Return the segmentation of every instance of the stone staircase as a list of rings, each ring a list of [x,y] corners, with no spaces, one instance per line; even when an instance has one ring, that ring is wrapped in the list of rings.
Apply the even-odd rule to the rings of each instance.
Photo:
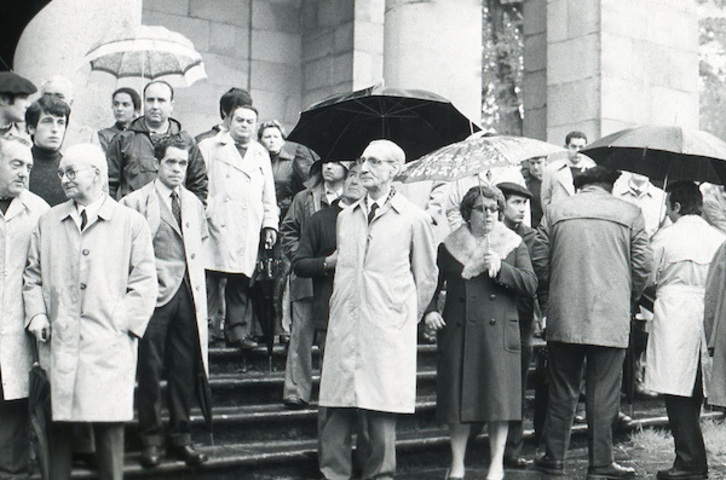
[[[198,468],[187,467],[183,462],[166,460],[156,469],[144,469],[138,463],[140,444],[136,431],[136,421],[129,423],[126,431],[127,453],[125,478],[223,479],[308,479],[319,478],[317,471],[317,408],[315,395],[309,408],[294,411],[284,407],[281,400],[286,352],[281,346],[275,346],[271,359],[263,348],[244,353],[228,348],[210,348],[211,385],[214,404],[213,445],[203,417],[198,409],[193,410],[193,441],[210,456],[209,462]],[[432,345],[419,345],[418,350],[417,406],[415,415],[401,415],[398,421],[398,467],[401,471],[434,465],[444,466],[449,457],[447,429],[434,421],[436,348]],[[666,420],[661,401],[635,402],[635,417],[639,426],[666,425]],[[533,398],[530,390],[525,415],[526,436],[531,445],[531,406]],[[74,468],[73,478],[96,478],[94,470]],[[584,426],[575,426],[574,436],[584,436]],[[319,367],[318,351],[314,349],[314,366]],[[319,377],[316,373],[313,392],[317,392]],[[481,434],[476,441],[486,443],[486,434]]]

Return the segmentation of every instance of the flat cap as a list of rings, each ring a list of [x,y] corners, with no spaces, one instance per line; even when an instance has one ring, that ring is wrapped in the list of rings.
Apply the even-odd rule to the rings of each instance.
[[[524,197],[528,199],[532,199],[533,195],[528,189],[518,184],[511,182],[503,182],[496,185],[496,187],[500,189],[505,196],[512,195],[519,195]]]
[[[38,90],[31,81],[13,72],[3,71],[5,72],[0,72],[0,93],[5,93],[15,95],[29,95],[34,93]]]

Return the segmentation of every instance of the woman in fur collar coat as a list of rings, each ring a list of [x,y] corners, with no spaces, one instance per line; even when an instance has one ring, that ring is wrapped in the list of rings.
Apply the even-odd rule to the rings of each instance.
[[[488,479],[503,479],[503,456],[509,420],[521,420],[520,381],[520,344],[517,296],[534,296],[537,282],[527,249],[520,237],[499,221],[504,204],[503,194],[496,187],[476,186],[468,190],[459,208],[466,224],[451,233],[440,246],[438,252],[439,279],[437,291],[425,317],[426,329],[438,331],[437,340],[439,355],[437,371],[437,418],[450,426],[452,461],[448,479],[463,478],[466,446],[472,423],[488,423],[491,457]],[[436,310],[439,295],[445,287],[447,292],[443,316]]]

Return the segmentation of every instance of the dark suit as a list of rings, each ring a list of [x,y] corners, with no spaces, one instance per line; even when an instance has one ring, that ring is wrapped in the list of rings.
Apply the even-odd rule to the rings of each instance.
[[[145,446],[161,446],[163,442],[161,414],[161,397],[160,382],[164,370],[168,379],[167,400],[170,417],[169,436],[173,447],[191,444],[190,410],[194,397],[197,376],[205,366],[207,339],[205,278],[202,260],[202,241],[208,237],[203,205],[190,191],[180,187],[181,226],[175,219],[161,189],[152,182],[123,199],[122,203],[145,215],[152,231],[159,290],[156,307],[146,332],[139,346],[137,405],[139,416],[139,429]]]

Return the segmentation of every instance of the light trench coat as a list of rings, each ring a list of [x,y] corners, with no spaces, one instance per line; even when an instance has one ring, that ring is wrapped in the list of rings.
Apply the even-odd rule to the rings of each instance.
[[[654,306],[654,317],[646,351],[646,367],[644,381],[644,388],[660,393],[688,397],[692,395],[700,358],[704,373],[708,372],[710,363],[705,342],[703,317],[705,288],[709,265],[716,251],[726,238],[723,233],[710,226],[700,216],[688,215],[678,219],[674,224],[662,229],[652,238],[655,266],[651,279],[656,286],[656,300]],[[704,375],[704,395],[708,386],[708,376]]]
[[[156,270],[158,282],[158,291],[156,307],[161,307],[170,302],[180,287],[186,274],[188,275],[195,312],[198,339],[205,373],[209,373],[208,364],[208,342],[207,301],[203,252],[204,245],[208,239],[208,233],[203,204],[192,192],[180,185],[179,192],[182,223],[181,231],[170,209],[166,205],[162,206],[154,180],[140,189],[132,192],[121,200],[121,204],[131,208],[142,214],[148,222],[156,255]],[[178,249],[183,251],[183,261],[179,258],[168,258]],[[174,233],[169,234],[167,229],[159,229],[162,222],[168,224]]]
[[[429,217],[424,211],[412,204],[400,194],[395,194],[379,210],[369,226],[363,199],[339,213],[337,224],[338,259],[335,274],[320,391],[320,405],[326,407],[349,407],[396,413],[413,413],[415,408],[416,382],[417,325],[434,293],[437,282],[436,251]]]
[[[73,200],[57,205],[41,217],[31,239],[23,289],[27,324],[37,315],[46,314],[51,322],[50,357],[50,372],[52,421],[88,422],[124,422],[133,419],[133,398],[137,361],[138,338],[142,337],[154,309],[157,296],[157,282],[152,239],[146,221],[143,216],[106,196],[98,211],[98,220],[91,223],[81,232],[72,215],[76,208]]]
[[[228,131],[223,130],[215,136],[205,139],[198,144],[206,163],[209,186],[207,205],[207,216],[210,238],[207,244],[206,269],[230,273],[240,273],[251,277],[255,268],[260,240],[260,233],[263,228],[278,230],[279,212],[276,201],[274,180],[269,155],[263,146],[256,142],[251,141],[243,159]]]
[[[2,400],[13,400],[28,397],[29,372],[32,364],[32,337],[25,331],[24,324],[25,317],[22,297],[23,277],[31,235],[37,224],[38,218],[50,208],[44,200],[27,190],[23,190],[10,204],[4,215],[0,213],[0,253],[2,260],[2,276],[0,280],[0,298],[2,299],[0,315],[0,370],[2,374]]]

